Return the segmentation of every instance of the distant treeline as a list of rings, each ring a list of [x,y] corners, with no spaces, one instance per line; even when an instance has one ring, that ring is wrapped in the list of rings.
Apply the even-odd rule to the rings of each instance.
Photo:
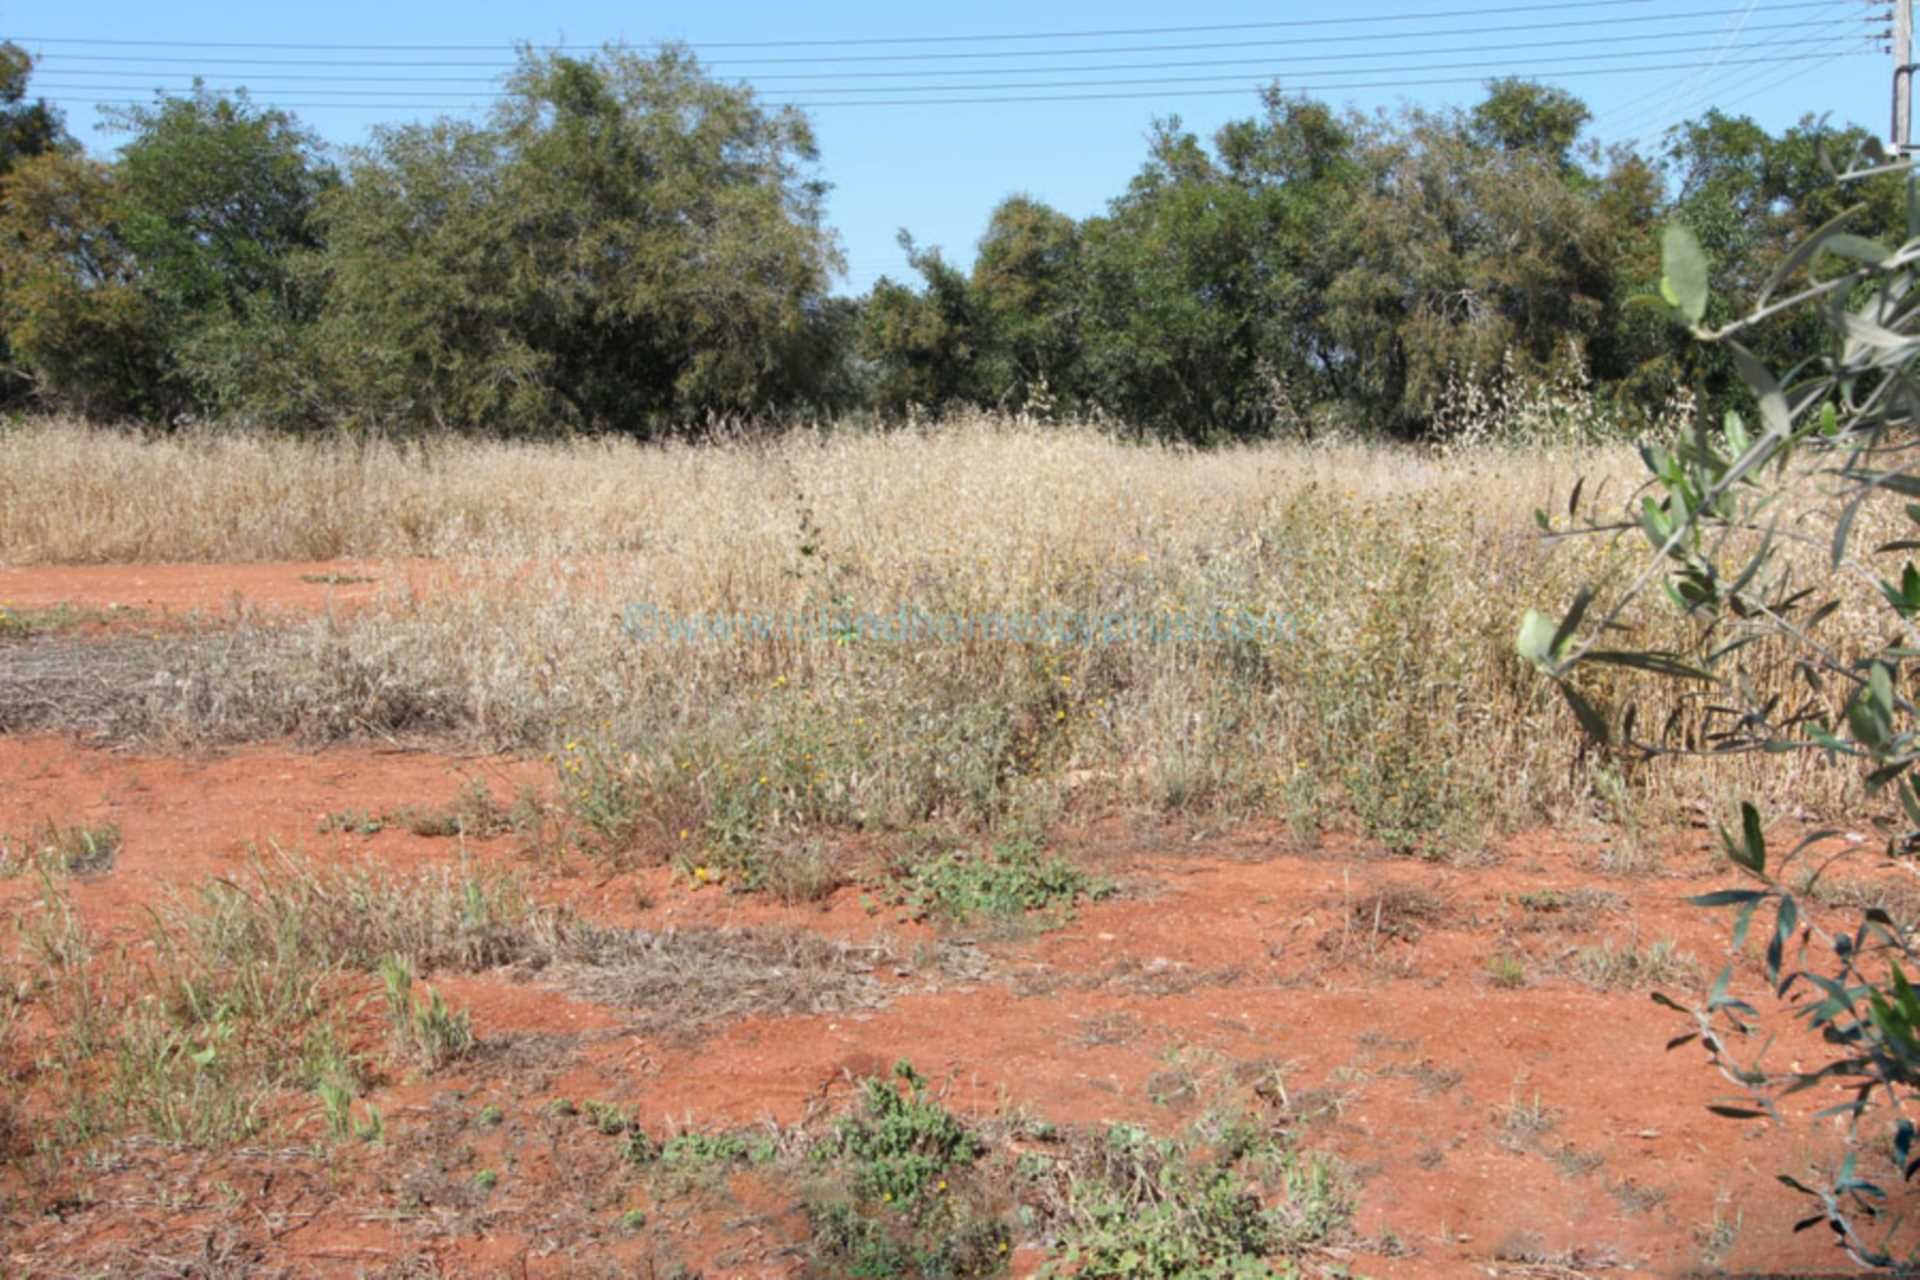
[[[1077,221],[1026,195],[1009,196],[992,214],[970,273],[901,234],[918,280],[881,279],[862,299],[831,295],[842,264],[807,119],[710,78],[683,48],[646,56],[618,47],[584,60],[526,49],[492,118],[384,127],[338,162],[293,115],[201,88],[111,117],[126,140],[110,163],[84,155],[51,107],[30,97],[31,58],[0,44],[0,401],[111,420],[236,422],[295,430],[672,433],[721,417],[776,421],[864,414],[887,420],[969,405],[1102,418],[1153,434],[1203,442],[1330,429],[1419,438],[1462,387],[1563,385],[1580,378],[1623,426],[1648,420],[1680,393],[1709,401],[1732,384],[1724,352],[1701,348],[1637,298],[1657,288],[1659,225],[1675,217],[1692,227],[1715,259],[1718,315],[1734,315],[1793,239],[1857,203],[1856,232],[1904,239],[1905,196],[1896,176],[1835,182],[1867,134],[1805,122],[1775,137],[1747,119],[1709,112],[1641,151],[1584,141],[1589,110],[1564,90],[1497,80],[1473,109],[1363,116],[1271,90],[1261,115],[1224,126],[1208,144],[1171,120],[1156,124],[1142,168],[1104,214]],[[1805,319],[1760,333],[1762,359],[1781,368],[1814,351]]]

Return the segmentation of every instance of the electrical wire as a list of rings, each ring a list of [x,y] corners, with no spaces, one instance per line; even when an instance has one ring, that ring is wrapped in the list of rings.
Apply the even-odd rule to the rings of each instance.
[[[1664,126],[1665,122],[1680,118],[1694,110],[1698,103],[1711,100],[1724,86],[1748,79],[1750,74],[1741,68],[1717,68],[1684,87],[1677,111],[1668,86],[1662,85],[1612,108],[1605,123],[1610,132],[1631,142],[1641,141],[1652,126]],[[1797,27],[1812,38],[1829,28],[1827,24],[1843,25],[1848,20],[1831,11],[1858,7],[1841,0],[1835,0],[1827,6],[1828,13],[1809,16]],[[1762,42],[1764,48],[1774,48],[1795,43],[1791,29],[1787,35],[1772,37]],[[1869,32],[1853,38],[1870,41],[1873,33]],[[1837,49],[1829,56],[1842,56],[1851,50]],[[1652,132],[1664,132],[1663,127]]]
[[[1345,44],[1364,42],[1377,53],[1382,41],[1588,28],[1613,24],[1614,19],[1583,19],[1423,31],[1368,32],[1355,35],[1304,37],[1259,41],[1242,40],[1191,44],[1161,44],[1074,49],[817,56],[703,61],[703,67],[865,63],[891,63],[1047,57],[1101,56],[1122,53],[1179,52],[1250,48],[1264,45]],[[124,62],[202,65],[349,67],[506,70],[517,64],[498,60],[483,62],[455,62],[443,60],[369,62],[363,59],[249,58],[210,58],[203,56],[56,53],[45,55],[48,62]],[[1641,24],[1723,16],[1744,10],[1721,8],[1650,14],[1637,19]],[[1829,8],[1836,0],[1794,0],[1760,6],[1756,12]],[[492,51],[500,46],[439,46],[447,51]],[[405,51],[409,46],[372,46],[374,50]],[[1648,39],[1671,38],[1673,32],[1647,34]],[[586,46],[559,46],[561,50]],[[200,47],[234,47],[214,44]],[[88,42],[107,46],[112,42]]]
[[[980,93],[1050,89],[1165,88],[1226,82],[1267,81],[1286,78],[1289,68],[1271,65],[1263,71],[1168,77],[1090,79],[974,84],[962,86],[966,91]],[[314,96],[344,99],[381,95],[429,101],[453,99],[467,101],[477,95],[438,90],[391,90],[304,88],[299,91]],[[1308,72],[1315,76],[1379,75],[1382,70],[1421,72],[1474,70],[1493,75],[1509,74],[1506,69],[1480,60],[1380,68]],[[951,86],[891,85],[808,88],[807,93],[852,98],[857,95],[950,92]],[[1586,63],[1641,58],[1643,51],[1565,55],[1566,63]],[[1530,78],[1564,75],[1576,68],[1555,66],[1514,73]],[[1717,45],[1668,50],[1672,54],[1717,52]],[[47,83],[47,90],[92,89],[98,86]],[[1726,65],[1724,56],[1711,62],[1697,62],[1683,65],[1700,69]],[[480,96],[509,99],[514,94],[498,92]],[[1322,87],[1341,88],[1341,82],[1326,82]]]
[[[865,99],[830,101],[765,101],[761,105],[774,109],[815,109],[851,106],[920,106],[993,105],[1045,102],[1134,100],[1166,97],[1164,92],[1123,91],[1086,94],[1054,94],[894,99]],[[1497,77],[1534,78],[1548,74],[1561,78],[1619,74],[1618,68],[1588,68],[1551,72],[1543,70],[1495,70],[1471,76],[1330,83],[1282,82],[1280,87],[1289,93],[1321,90],[1401,89],[1447,85],[1478,84]],[[414,102],[309,102],[263,101],[260,105],[281,109],[352,109],[417,110],[432,103]],[[1806,61],[1849,51],[1829,48],[1767,58],[1732,60],[1726,66],[1771,65]],[[137,100],[55,97],[48,98],[63,105],[128,106],[150,105]],[[1265,86],[1248,85],[1231,89],[1184,89],[1179,97],[1241,96]],[[1638,71],[1675,71],[1699,69],[1710,64],[1696,62],[1652,65],[1634,69]],[[499,95],[475,95],[465,101],[473,103]]]
[[[1557,2],[1462,9],[1419,14],[1402,11],[1335,18],[1277,20],[1244,23],[985,34],[752,41],[703,42],[695,48],[801,48],[873,46],[896,44],[939,44],[1033,40],[1113,38],[1127,36],[1344,26],[1510,14],[1536,14],[1541,12],[1645,7],[1659,0],[1561,0]],[[21,37],[11,38],[33,44],[77,43],[133,47],[220,48],[349,51],[478,51],[499,47],[495,45],[391,44],[325,44],[301,42],[267,42],[107,39],[92,37]],[[1767,6],[1772,9],[1802,7],[1788,2]],[[593,46],[573,45],[560,48],[588,48]]]
[[[893,72],[846,72],[780,73],[750,77],[754,84],[795,81],[884,79],[997,75],[1025,75],[1270,65],[1270,58],[1237,58],[1007,68],[923,69]],[[1641,34],[1567,40],[1511,42],[1419,50],[1406,56],[1424,57],[1454,54],[1551,50],[1721,35],[1721,28],[1649,35]],[[480,85],[498,84],[498,77],[475,77],[320,75],[276,72],[246,78],[251,86],[266,81],[333,84],[362,83],[434,83]],[[144,79],[150,76],[177,79],[200,79],[201,73],[189,71],[143,71],[61,67],[48,73],[64,77]],[[1378,51],[1307,55],[1291,61],[1316,62],[1378,60]],[[1702,48],[1662,49],[1641,52],[1738,51],[1748,45],[1720,43]],[[1755,25],[1751,31],[1805,31],[1806,21]],[[1642,55],[1633,52],[1608,56],[1633,57]]]

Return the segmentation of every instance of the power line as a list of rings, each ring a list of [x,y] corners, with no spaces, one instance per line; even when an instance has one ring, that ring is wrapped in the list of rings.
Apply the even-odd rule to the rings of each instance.
[[[1379,32],[1260,41],[1241,40],[1192,44],[1163,44],[1067,49],[819,56],[704,61],[705,67],[861,63],[880,62],[891,63],[1199,51],[1224,48],[1242,49],[1264,45],[1343,44],[1364,43],[1377,50],[1383,41],[1595,27],[1614,23],[1611,17],[1551,22],[1533,22],[1448,30]],[[45,56],[47,61],[164,63],[197,65],[370,67],[429,69],[511,69],[515,62],[459,62],[442,60],[369,62],[361,59],[251,58],[216,58],[155,55],[54,53]],[[409,46],[247,45],[215,42],[155,41],[150,47],[241,48],[245,47],[323,51],[360,49],[371,52],[439,51],[448,52],[495,51],[502,46]],[[1746,11],[1741,7],[1649,14],[1636,19],[1641,24],[1723,16]],[[1795,11],[1830,7],[1834,0],[1793,0],[1760,6],[1754,12]],[[141,43],[74,39],[65,42],[111,47]],[[1648,34],[1649,39],[1671,38],[1675,32]],[[597,46],[555,46],[559,50],[601,48]],[[1531,10],[1490,10],[1470,12],[1538,12]],[[49,43],[53,41],[17,37],[28,43]],[[1409,20],[1447,16],[1414,14]],[[1546,9],[1577,7],[1546,5]],[[1639,4],[1645,0],[1620,0]]]
[[[920,106],[987,105],[1045,102],[1133,100],[1166,97],[1163,92],[1115,92],[1087,94],[1059,94],[893,99],[867,99],[817,102],[765,102],[769,108],[814,109],[849,106]],[[1548,69],[1492,69],[1479,75],[1420,79],[1397,78],[1367,82],[1313,83],[1294,82],[1281,85],[1289,92],[1408,88],[1482,83],[1498,76],[1533,78],[1548,75],[1564,78],[1620,74],[1619,68],[1589,68],[1560,71]],[[420,102],[273,102],[262,105],[284,109],[416,110],[433,104]],[[1731,60],[1721,66],[1772,65],[1801,62],[1853,52],[1832,47],[1769,58]],[[121,106],[149,106],[140,100],[68,98],[51,99],[66,105]],[[1183,97],[1237,96],[1255,91],[1256,85],[1232,89],[1187,89],[1180,92]],[[1635,71],[1675,71],[1698,70],[1715,64],[1694,62],[1647,65]],[[498,95],[474,95],[469,102]],[[929,91],[943,91],[948,87],[940,86]]]
[[[1686,86],[1682,84],[1677,84],[1673,87],[1672,94],[1668,101],[1669,108],[1683,99],[1686,92]],[[1742,25],[1752,17],[1752,6],[1750,4],[1748,9],[1736,19],[1737,23]],[[1736,27],[1736,31],[1729,35],[1729,41],[1736,39],[1738,32]],[[1717,66],[1722,59],[1716,57],[1715,62]]]
[[[1588,68],[1563,71],[1551,70],[1491,72],[1472,76],[1419,79],[1398,78],[1387,80],[1325,84],[1283,83],[1280,87],[1287,92],[1308,92],[1323,90],[1389,89],[1480,84],[1491,78],[1506,76],[1527,79],[1547,77],[1566,78],[1619,74],[1618,68]],[[993,104],[1033,102],[1110,100],[1161,96],[1139,93],[1048,95],[978,98],[921,98],[898,100],[861,100],[830,102],[769,102],[767,106],[810,110],[838,106],[899,106]],[[1768,58],[1735,60],[1720,65],[1773,65],[1803,61],[1834,52],[1829,50]],[[1694,62],[1635,67],[1635,71],[1697,70],[1713,64]],[[1186,96],[1223,96],[1248,90],[1188,90]]]
[[[905,44],[943,44],[1031,40],[1086,39],[1152,35],[1343,26],[1539,12],[1644,7],[1658,0],[1562,0],[1555,2],[1442,11],[1423,14],[1402,12],[1334,18],[1280,20],[1244,23],[961,35],[866,37],[824,39],[706,42],[691,47],[697,48],[794,48],[871,46]],[[38,44],[75,43],[138,47],[245,48],[293,50],[368,51],[478,51],[500,47],[496,45],[383,44],[323,44],[303,42],[247,42],[13,36],[13,40]],[[562,49],[592,48],[597,46],[561,45]]]
[[[1791,82],[1813,73],[1830,64],[1843,55],[1834,55],[1818,61],[1814,65],[1794,68],[1786,75],[1764,83],[1737,97],[1716,104],[1723,109],[1739,105]]]
[[[971,84],[962,88],[978,93],[1048,89],[1116,88],[1160,88],[1252,80],[1263,82],[1287,77],[1289,67],[1269,64],[1263,71],[1168,77],[1089,79]],[[300,92],[346,100],[382,95],[414,99],[426,103],[436,100],[469,100],[478,95],[498,99],[516,96],[502,91],[479,95],[438,90],[409,90],[304,88]],[[1456,62],[1309,72],[1317,76],[1379,75],[1383,70],[1422,72],[1430,71],[1479,70],[1489,74],[1507,74],[1506,69],[1483,61]],[[858,95],[941,92],[951,91],[952,86],[888,85],[881,86],[813,87],[805,92],[851,98]],[[1568,63],[1588,63],[1641,58],[1644,50],[1564,56]],[[1672,54],[1725,52],[1718,46],[1699,46],[1665,51]],[[97,90],[101,86],[51,83],[43,86],[50,90]],[[1524,74],[1543,76],[1564,74],[1571,68],[1551,67]],[[1729,64],[1722,58],[1689,66],[1711,68]]]
[[[830,80],[895,79],[906,77],[968,77],[988,75],[1024,75],[1271,65],[1268,59],[1242,58],[1023,67],[1001,67],[875,72],[780,73],[750,77],[753,83]],[[1405,56],[1424,57],[1452,54],[1585,48],[1597,44],[1618,44],[1721,35],[1720,28],[1649,35],[1641,34],[1562,40],[1514,42],[1408,51]],[[352,83],[432,83],[489,85],[497,83],[497,77],[374,76],[272,72],[260,77],[246,77],[250,84],[266,81],[339,84]],[[63,76],[146,80],[150,76],[176,79],[201,78],[199,72],[113,70],[63,67],[48,73]],[[1293,60],[1299,62],[1378,61],[1379,51],[1309,55]],[[1761,44],[1722,43],[1702,49],[1665,47],[1647,52],[1667,53],[1736,51]],[[1808,23],[1798,22],[1754,25],[1749,31],[1805,31]],[[1606,56],[1635,57],[1638,52]]]
[[[1611,108],[1607,117],[1608,122],[1628,121],[1628,125],[1620,126],[1615,131],[1624,134],[1631,134],[1648,119],[1658,119],[1661,109],[1657,104],[1670,98],[1671,86],[1659,85]],[[1792,33],[1804,31],[1811,39],[1828,24],[1838,24],[1844,21],[1835,10],[1857,8],[1860,0],[1830,0],[1824,11],[1805,17],[1790,27],[1787,35],[1773,37],[1762,43],[1769,48],[1792,42]],[[1712,92],[1715,81],[1745,76],[1744,70],[1715,70],[1682,90]]]
[[[1649,132],[1659,134],[1672,122],[1689,116],[1703,104],[1709,102],[1727,86],[1748,79],[1747,73],[1736,67],[1731,70],[1713,68],[1697,82],[1687,87],[1678,98],[1668,98],[1663,106],[1648,110],[1647,105],[1664,94],[1659,90],[1627,103],[1612,113],[1614,119],[1625,118],[1627,122],[1618,131],[1630,141],[1641,141]],[[1777,47],[1791,40],[1787,37],[1775,37],[1763,43],[1767,47]],[[1806,25],[1813,26],[1817,20],[1811,18]],[[1797,78],[1790,74],[1785,80]]]

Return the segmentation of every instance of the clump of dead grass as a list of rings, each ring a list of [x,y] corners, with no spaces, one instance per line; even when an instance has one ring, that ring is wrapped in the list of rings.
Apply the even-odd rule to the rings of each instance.
[[[1836,810],[1858,799],[1855,779],[1811,756],[1718,755],[1638,778],[1596,762],[1559,699],[1513,652],[1520,611],[1616,579],[1638,564],[1641,548],[1594,539],[1545,548],[1531,517],[1585,480],[1625,488],[1638,466],[1626,450],[1424,453],[1384,447],[1263,445],[1209,452],[1122,444],[1093,430],[980,420],[886,435],[808,433],[730,445],[301,442],[243,435],[148,441],[51,422],[0,439],[0,557],[18,562],[431,555],[447,558],[445,584],[421,596],[391,592],[366,612],[283,625],[252,618],[217,636],[81,647],[10,646],[0,718],[189,744],[271,737],[430,736],[554,754],[570,803],[610,857],[640,840],[690,840],[707,859],[741,863],[810,829],[1030,823],[1073,801],[1215,816],[1343,811],[1394,852],[1471,857],[1491,829],[1732,790]],[[1086,619],[1077,635],[939,634],[914,619],[1061,619]],[[1697,733],[1707,712],[1678,686],[1641,690],[1638,723]],[[1756,649],[1745,674],[1758,691],[1787,690],[1792,669]],[[1824,624],[1839,649],[1869,623],[1844,609]],[[1649,611],[1638,642],[1656,649],[1681,622]],[[1623,692],[1603,674],[1586,691],[1604,704]]]

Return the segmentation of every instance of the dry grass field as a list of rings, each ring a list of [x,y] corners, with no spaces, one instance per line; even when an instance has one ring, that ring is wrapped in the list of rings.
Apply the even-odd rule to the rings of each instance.
[[[1752,795],[1789,827],[1873,817],[1853,771],[1809,755],[1632,760],[1583,747],[1564,703],[1513,651],[1519,615],[1635,571],[1642,538],[1544,541],[1534,511],[1563,511],[1576,480],[1625,503],[1641,465],[1627,448],[1514,451],[1270,445],[1203,452],[1120,444],[1092,429],[983,419],[894,434],[807,432],[696,445],[398,443],[200,435],[148,438],[48,420],[0,429],[0,952],[0,1239],[9,1275],[1255,1275],[1558,1275],[1836,1262],[1823,1240],[1788,1235],[1794,1206],[1771,1175],[1811,1155],[1703,1110],[1717,1089],[1647,992],[1694,993],[1724,961],[1723,922],[1679,901],[1726,880],[1700,816]],[[1639,724],[1695,731],[1707,708],[1674,685],[1637,690]],[[1911,914],[1920,894],[1867,862],[1829,894]],[[1756,649],[1746,675],[1762,692],[1790,690],[1793,670]],[[1629,620],[1650,646],[1689,624],[1654,605]],[[1867,612],[1822,624],[1839,650],[1870,641]]]

